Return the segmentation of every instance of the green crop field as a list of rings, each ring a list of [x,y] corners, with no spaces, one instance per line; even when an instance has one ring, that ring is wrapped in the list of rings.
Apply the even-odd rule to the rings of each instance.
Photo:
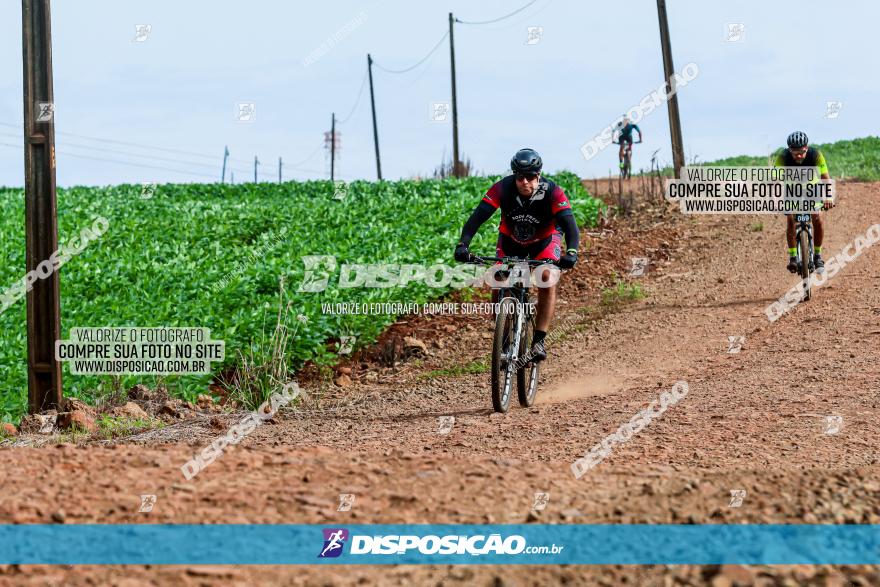
[[[328,181],[223,185],[217,184],[159,185],[150,199],[143,199],[141,185],[124,185],[101,188],[78,187],[59,190],[59,242],[68,242],[101,215],[109,221],[109,229],[61,268],[62,339],[73,327],[166,326],[211,328],[212,338],[226,340],[226,366],[275,325],[279,302],[279,276],[286,277],[286,306],[307,320],[288,325],[297,332],[291,343],[290,369],[296,369],[308,360],[327,364],[336,359],[325,343],[344,334],[356,336],[359,345],[373,339],[396,318],[392,315],[323,315],[320,302],[426,302],[450,290],[412,283],[405,287],[328,289],[322,293],[298,292],[304,273],[303,255],[334,255],[339,263],[452,264],[452,252],[464,221],[495,178],[479,178],[415,181],[352,182],[341,199],[334,199],[334,185]],[[16,422],[26,407],[26,306],[23,298],[0,315],[0,418]],[[0,255],[6,260],[0,269],[0,291],[23,279],[25,271],[23,190],[0,188]],[[554,177],[571,198],[579,225],[594,225],[602,204],[585,192],[576,175],[564,172]],[[70,375],[64,366],[65,394],[94,401],[101,380],[96,377]],[[204,391],[211,376],[188,376],[166,380],[173,390],[187,398]],[[473,250],[493,251],[498,213],[475,239]],[[151,378],[130,376],[121,383],[128,385]]]

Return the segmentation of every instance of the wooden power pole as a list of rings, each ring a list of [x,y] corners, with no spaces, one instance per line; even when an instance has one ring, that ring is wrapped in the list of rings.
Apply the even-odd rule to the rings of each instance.
[[[373,129],[376,160],[377,174],[378,180],[382,180],[381,164],[378,137],[376,113],[375,105],[373,79],[372,74],[372,60],[370,54],[368,54],[368,72],[370,88]]]
[[[255,155],[254,162],[254,183],[258,183],[258,167],[259,163],[258,156]]]
[[[665,0],[657,0],[661,43],[664,72],[667,83],[667,93],[672,95],[667,101],[671,138],[674,170],[676,178],[680,178],[680,171],[685,162],[684,157],[683,143],[677,96],[677,90],[674,77],[674,70]]]
[[[34,271],[58,249],[55,156],[54,106],[51,39],[50,0],[22,0],[24,132],[26,271]],[[60,339],[60,299],[58,270],[47,277],[35,279],[32,284],[33,289],[27,294],[27,345],[29,413],[36,413],[50,409],[60,409],[62,397],[62,369],[55,356],[55,341]]]
[[[279,184],[282,183],[282,168],[283,164],[282,159],[283,158],[279,157],[278,164],[278,180]]]
[[[455,67],[454,44],[453,32],[454,26],[454,20],[453,15],[450,11],[449,16],[449,35],[450,49],[451,71],[452,109],[453,145],[453,175],[460,178],[459,148],[458,133],[458,116],[457,103],[456,80]]]
[[[222,167],[221,178],[221,183],[225,183],[225,176],[227,161],[229,154],[228,146],[225,146],[224,150],[224,154]]]

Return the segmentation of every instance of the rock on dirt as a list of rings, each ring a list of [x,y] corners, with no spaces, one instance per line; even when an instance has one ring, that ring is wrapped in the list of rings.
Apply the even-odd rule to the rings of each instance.
[[[238,572],[236,569],[231,569],[227,567],[217,566],[201,566],[197,567],[188,567],[185,574],[195,577],[216,578],[214,579],[227,578],[237,576]]]
[[[61,412],[72,412],[79,411],[84,412],[90,415],[94,415],[94,409],[83,401],[76,398],[68,398],[66,397],[61,399]]]
[[[2,433],[7,436],[18,436],[18,431],[14,425],[10,423],[2,423]]]
[[[173,399],[165,402],[159,410],[159,414],[167,417],[176,418],[182,417],[181,409],[184,404],[181,400]]]
[[[340,387],[346,387],[350,386],[352,382],[351,378],[347,375],[343,373],[339,375],[335,380],[334,378],[334,384]]]
[[[130,418],[132,419],[145,420],[149,419],[149,415],[137,404],[133,402],[128,402],[122,406],[114,408],[111,413],[116,416],[120,416]]]
[[[756,573],[748,567],[741,565],[721,565],[717,573],[711,580],[710,584],[713,587],[743,587],[753,585],[756,577]]]
[[[58,415],[57,423],[59,428],[64,429],[77,429],[91,433],[96,431],[97,427],[94,419],[92,415],[83,410],[77,410],[70,412],[64,412]]]
[[[404,355],[408,357],[412,356],[421,355],[423,356],[427,354],[427,347],[425,343],[419,339],[409,336],[404,337]]]
[[[146,386],[142,384],[138,384],[128,390],[128,397],[133,400],[148,401],[154,399],[155,393]]]
[[[57,414],[53,413],[47,414],[29,414],[23,417],[20,424],[21,433],[42,434],[52,434],[57,421]]]

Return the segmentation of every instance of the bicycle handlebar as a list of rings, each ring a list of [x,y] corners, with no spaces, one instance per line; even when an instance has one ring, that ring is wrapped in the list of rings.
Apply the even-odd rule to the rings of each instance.
[[[514,264],[525,263],[529,266],[538,266],[548,264],[556,265],[558,262],[548,259],[540,260],[536,260],[509,256],[505,257],[485,256],[476,255],[472,254],[472,259],[468,263],[475,264],[488,264],[491,262],[497,262],[507,264]]]

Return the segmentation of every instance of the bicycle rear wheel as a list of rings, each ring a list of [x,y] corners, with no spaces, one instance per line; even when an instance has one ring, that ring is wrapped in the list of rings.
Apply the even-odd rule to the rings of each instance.
[[[631,176],[631,153],[627,152],[624,158],[623,178],[626,179]]]
[[[496,412],[507,413],[509,407],[515,361],[513,356],[514,336],[514,329],[516,314],[516,300],[512,297],[504,297],[499,305],[499,311],[496,316],[496,321],[493,345],[491,382],[493,407]]]
[[[525,407],[529,407],[533,405],[535,400],[538,380],[539,362],[527,362],[526,358],[531,351],[531,345],[534,328],[534,319],[530,316],[527,320],[523,332],[519,356],[519,361],[522,366],[517,371],[517,383],[518,399],[521,406]]]
[[[804,294],[803,301],[809,301],[811,298],[811,290],[809,277],[810,273],[811,258],[810,241],[808,231],[804,230],[800,232],[798,245],[800,262],[801,263],[800,272],[804,285]]]

